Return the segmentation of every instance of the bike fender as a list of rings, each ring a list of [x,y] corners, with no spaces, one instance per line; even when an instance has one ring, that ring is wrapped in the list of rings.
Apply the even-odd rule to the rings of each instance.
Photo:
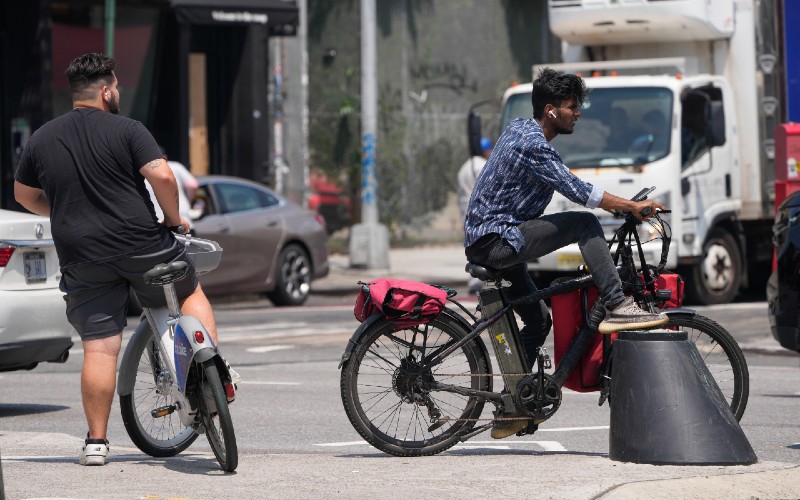
[[[694,316],[697,314],[696,310],[688,308],[681,307],[677,308],[666,309],[660,312],[668,316],[668,317],[675,316]]]
[[[175,349],[174,360],[178,386],[182,393],[185,389],[189,370],[193,361],[200,363],[209,359],[218,353],[212,338],[199,320],[190,316],[184,316],[179,319],[175,329]],[[199,343],[194,332],[201,332],[203,341]]]
[[[137,351],[131,347],[141,343],[145,343],[152,338],[151,330],[147,321],[142,321],[137,327],[129,340],[128,345],[123,355],[119,370],[117,388],[117,392],[119,396],[126,396],[131,394],[135,385],[136,373],[138,366],[138,359],[130,359],[133,351]]]
[[[356,330],[349,340],[337,369],[341,369],[344,364],[349,360],[353,350],[360,339],[371,325],[384,317],[381,313],[375,313],[365,320]]]

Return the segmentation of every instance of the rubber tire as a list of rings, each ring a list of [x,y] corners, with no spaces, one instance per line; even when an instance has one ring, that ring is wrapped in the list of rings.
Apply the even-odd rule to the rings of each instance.
[[[669,316],[670,321],[664,327],[677,327],[690,328],[703,333],[719,345],[727,356],[733,373],[734,390],[732,396],[724,395],[730,402],[731,410],[737,420],[741,420],[747,405],[749,394],[749,372],[744,354],[738,344],[728,331],[711,319],[700,315],[678,314]],[[689,339],[696,342],[697,338],[696,332],[689,331]],[[716,380],[715,372],[720,373],[712,366],[708,366],[709,370]],[[703,349],[699,349],[705,362],[708,356],[704,354]]]
[[[310,290],[312,271],[311,262],[307,252],[298,244],[290,243],[281,250],[277,263],[277,268],[275,272],[275,288],[266,295],[275,306],[299,306],[307,300]],[[299,272],[292,270],[297,266],[301,267]],[[290,286],[294,290],[286,290]]]
[[[206,429],[206,436],[214,454],[223,470],[227,472],[234,472],[238,465],[238,449],[232,421],[225,392],[221,380],[217,366],[213,359],[204,362],[201,366],[197,366],[198,370],[202,370],[204,379],[202,384],[211,390],[211,394],[206,394],[213,399],[219,426],[219,430],[225,443],[216,442],[212,437],[211,429],[217,430],[214,425],[213,416],[208,410],[207,401],[203,396],[202,390],[198,391],[197,396],[201,419]],[[195,381],[200,382],[200,376]]]
[[[689,300],[693,303],[707,305],[730,303],[738,293],[743,273],[742,259],[739,247],[731,234],[721,228],[714,228],[709,233],[703,248],[703,254],[701,262],[691,267],[688,274],[690,278],[687,282],[687,293]],[[709,256],[709,250],[715,246],[721,247],[727,255],[725,265],[726,269],[732,270],[733,274],[731,278],[722,289],[716,290],[712,288],[705,276],[706,261],[714,256]]]
[[[143,453],[155,457],[172,457],[182,452],[194,442],[199,435],[190,428],[186,426],[177,439],[164,441],[155,439],[145,431],[139,419],[134,397],[136,393],[136,386],[132,393],[119,398],[121,414],[125,428],[131,440]],[[142,355],[147,355],[146,346],[152,343],[149,336],[148,341],[135,344],[129,344],[128,348],[139,349],[139,353],[133,353],[130,359],[135,360],[138,366]],[[126,372],[136,374],[139,370],[129,370]]]
[[[349,420],[358,433],[370,444],[376,448],[389,454],[402,457],[410,457],[434,455],[450,448],[460,442],[460,435],[467,433],[474,427],[476,421],[467,421],[453,426],[434,440],[426,441],[430,444],[419,447],[411,447],[400,442],[389,442],[381,437],[382,432],[371,423],[362,410],[358,397],[357,383],[358,379],[358,369],[363,358],[375,339],[385,334],[392,333],[397,330],[394,324],[382,319],[372,324],[363,334],[353,349],[350,357],[341,370],[340,385],[342,401]],[[439,317],[429,323],[430,327],[436,328],[456,339],[464,338],[469,332],[446,309]],[[485,351],[476,343],[482,341],[478,338],[462,347],[461,354],[466,349],[473,358],[471,366],[472,373],[491,374],[491,364],[484,355]],[[462,414],[462,418],[479,418],[483,410],[484,400],[475,398],[467,404],[473,406]],[[489,390],[491,377],[473,377],[480,390]]]

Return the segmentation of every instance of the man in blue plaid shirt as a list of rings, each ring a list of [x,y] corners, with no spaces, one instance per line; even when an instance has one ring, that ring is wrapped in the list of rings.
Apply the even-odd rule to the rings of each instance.
[[[588,93],[583,80],[576,75],[559,73],[546,67],[532,84],[533,119],[517,119],[511,122],[497,142],[489,160],[478,178],[470,200],[465,221],[465,252],[469,261],[490,268],[504,270],[504,276],[512,285],[508,288],[509,298],[523,297],[537,289],[527,270],[526,263],[572,243],[577,243],[600,291],[600,299],[606,306],[606,316],[598,330],[603,333],[660,326],[668,321],[667,316],[644,311],[623,294],[620,280],[597,217],[590,212],[568,212],[542,215],[556,190],[571,201],[589,208],[629,211],[644,220],[640,213],[649,207],[651,213],[667,208],[650,200],[635,202],[612,195],[599,187],[583,181],[570,172],[549,142],[560,134],[571,134]],[[529,305],[515,308],[525,325],[520,331],[525,351],[531,360],[535,359],[536,351],[544,342],[552,324],[546,306],[541,300],[538,307]],[[530,424],[523,420],[496,421],[491,433],[493,438],[503,438],[525,429]]]

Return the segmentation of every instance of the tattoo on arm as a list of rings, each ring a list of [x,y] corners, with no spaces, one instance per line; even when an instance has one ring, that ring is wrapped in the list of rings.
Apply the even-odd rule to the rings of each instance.
[[[151,161],[146,164],[141,168],[147,167],[153,170],[161,166],[162,159],[159,158]]]

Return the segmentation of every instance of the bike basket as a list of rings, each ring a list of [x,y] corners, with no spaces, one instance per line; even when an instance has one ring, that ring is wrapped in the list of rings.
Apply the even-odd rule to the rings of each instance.
[[[175,236],[186,248],[186,252],[194,264],[197,275],[205,274],[215,269],[219,264],[222,256],[223,248],[215,241],[192,237]]]
[[[355,304],[354,315],[359,322],[363,322],[374,313],[379,313],[389,320],[402,327],[425,324],[440,314],[447,299],[447,291],[428,284],[410,281],[391,279],[379,279],[368,283],[363,283]]]

